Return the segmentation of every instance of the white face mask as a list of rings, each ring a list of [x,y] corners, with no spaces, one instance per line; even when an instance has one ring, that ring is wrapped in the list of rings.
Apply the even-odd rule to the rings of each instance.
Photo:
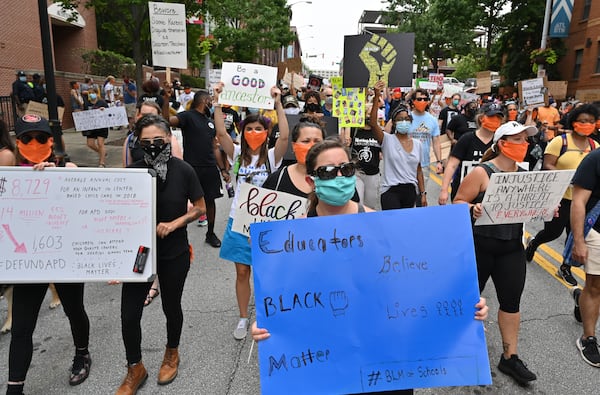
[[[284,111],[287,115],[295,115],[299,114],[300,110],[300,109],[295,107],[291,107],[289,108],[285,108]]]

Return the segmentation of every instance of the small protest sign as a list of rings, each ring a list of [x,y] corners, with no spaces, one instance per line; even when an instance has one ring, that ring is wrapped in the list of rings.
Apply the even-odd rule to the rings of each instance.
[[[186,18],[185,5],[181,4],[160,2],[148,2],[151,39],[152,59],[154,66],[174,67],[183,69],[187,69],[187,41]]]
[[[568,81],[547,81],[548,92],[557,100],[563,100],[567,98]]]
[[[280,79],[284,78],[286,72],[292,73],[293,72],[298,74],[302,72],[302,59],[298,57],[299,58],[291,58],[277,64],[278,73],[277,78]]]
[[[44,103],[34,102],[36,101],[31,101],[27,104],[26,113],[31,114],[38,115],[46,119],[49,119],[48,110],[48,105]],[[58,118],[61,123],[63,118],[65,108],[60,106],[57,107]]]
[[[281,220],[288,220],[306,217],[307,199],[287,193],[255,186],[249,183],[241,183],[239,190],[239,196],[235,213],[232,225],[232,231],[250,236],[250,225],[259,222],[267,222]]]
[[[490,93],[491,91],[491,71],[481,71],[483,72],[478,72],[476,75],[477,80],[476,93],[480,94],[481,93]]]
[[[125,107],[121,106],[115,106],[106,108],[74,112],[72,114],[75,125],[75,129],[78,131],[82,131],[113,127],[117,127],[128,124],[128,120]]]
[[[298,89],[304,86],[304,79],[301,74],[300,74],[293,72],[286,71],[284,74],[282,81],[290,87],[294,86],[294,88]]]
[[[554,171],[540,171],[524,172],[492,173],[482,203],[483,215],[475,221],[475,226],[482,225],[517,223],[524,223],[536,221],[549,221],[553,218],[555,210],[569,185],[575,170],[558,170]]]
[[[429,82],[433,82],[437,84],[437,89],[442,89],[444,86],[444,74],[440,73],[430,73],[428,76],[428,78]]]
[[[433,91],[437,90],[438,88],[438,86],[436,82],[426,81],[420,81],[418,85],[419,85],[419,88],[428,90]]]
[[[412,75],[414,47],[414,33],[394,33],[390,34],[364,34],[344,37],[344,74],[343,87],[373,87],[378,80],[386,81],[387,86],[398,87],[412,86]]]
[[[274,100],[271,96],[270,91],[272,87],[276,85],[277,75],[277,68],[255,64],[224,62],[222,66],[221,80],[224,82],[223,92],[219,95],[219,104],[233,105],[238,106],[255,108],[270,109],[274,109]]]
[[[518,85],[519,95],[522,101],[524,106],[528,108],[534,108],[540,106],[544,106],[548,101],[548,91],[545,87],[545,78],[536,78],[527,80],[519,81]]]
[[[473,318],[479,294],[471,226],[467,205],[450,205],[419,209],[332,216],[254,224],[251,231],[257,325],[270,331],[272,337],[259,343],[260,384],[262,394],[346,394],[444,386],[483,385],[492,383],[483,325]],[[430,236],[432,222],[453,224],[453,231],[464,236],[457,239],[437,240],[436,248],[422,248],[422,241]]]
[[[332,77],[330,80],[332,84],[333,98],[333,106],[332,115],[338,119],[340,127],[364,127],[366,118],[366,88],[344,88],[343,85],[342,77]]]

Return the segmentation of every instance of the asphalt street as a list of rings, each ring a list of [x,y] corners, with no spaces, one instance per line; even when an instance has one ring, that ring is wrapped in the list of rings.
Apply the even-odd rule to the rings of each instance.
[[[235,272],[233,264],[219,259],[217,250],[204,243],[205,229],[194,224],[187,228],[196,252],[188,277],[183,297],[184,325],[180,348],[181,362],[178,378],[168,386],[157,386],[156,381],[166,342],[165,320],[161,310],[160,297],[144,310],[142,353],[150,377],[139,394],[260,394],[256,346],[251,354],[251,338],[236,342],[232,335],[238,315],[234,289]],[[521,305],[522,319],[518,353],[539,379],[528,387],[522,388],[496,369],[502,348],[496,320],[497,304],[491,281],[484,292],[490,306],[490,316],[485,325],[493,385],[482,387],[419,389],[415,394],[596,394],[598,384],[598,371],[583,362],[574,345],[583,328],[572,317],[573,304],[567,286],[555,276],[563,241],[563,237],[538,249],[535,260],[528,265],[527,282]],[[126,372],[125,354],[120,331],[120,286],[89,282],[86,286],[85,304],[91,323],[90,349],[93,362],[89,379],[78,387],[68,386],[68,372],[74,352],[68,322],[61,309],[49,310],[49,293],[41,310],[34,338],[34,354],[24,392],[29,395],[62,394],[110,394],[115,392]],[[85,138],[73,131],[66,131],[65,138],[67,151],[74,162],[81,166],[96,166],[98,156],[85,146]],[[121,144],[126,131],[110,131],[107,162],[108,167],[121,167]],[[431,223],[431,240],[423,240],[423,249],[435,246],[436,239],[462,236],[453,233],[452,224]],[[0,336],[0,394],[6,390],[9,334]],[[219,236],[223,234],[231,200],[224,198],[218,200],[216,232]],[[428,185],[429,204],[436,205],[440,179],[434,175]],[[6,316],[6,303],[2,300],[0,304],[0,319]],[[575,269],[576,278],[583,284],[583,273]],[[527,226],[527,231],[535,233],[541,226]]]

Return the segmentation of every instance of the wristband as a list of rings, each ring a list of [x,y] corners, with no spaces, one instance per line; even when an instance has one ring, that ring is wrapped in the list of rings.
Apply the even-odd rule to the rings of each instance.
[[[427,192],[426,191],[422,191],[421,193],[420,191],[420,195],[423,196],[427,195]]]

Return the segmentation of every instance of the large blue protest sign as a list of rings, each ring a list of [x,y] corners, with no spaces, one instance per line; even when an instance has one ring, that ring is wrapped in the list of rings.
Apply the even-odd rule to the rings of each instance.
[[[483,324],[473,319],[479,295],[470,219],[466,204],[446,206],[251,224],[251,233],[257,318],[258,326],[269,330],[272,336],[258,345],[262,394],[334,394],[383,391],[410,388],[491,384],[491,377]],[[443,224],[452,224],[453,231],[458,237],[434,240],[432,231]]]
[[[552,8],[552,12],[549,36],[555,38],[565,38],[569,36],[570,23],[572,16],[572,12],[573,8],[574,0],[555,0]]]

